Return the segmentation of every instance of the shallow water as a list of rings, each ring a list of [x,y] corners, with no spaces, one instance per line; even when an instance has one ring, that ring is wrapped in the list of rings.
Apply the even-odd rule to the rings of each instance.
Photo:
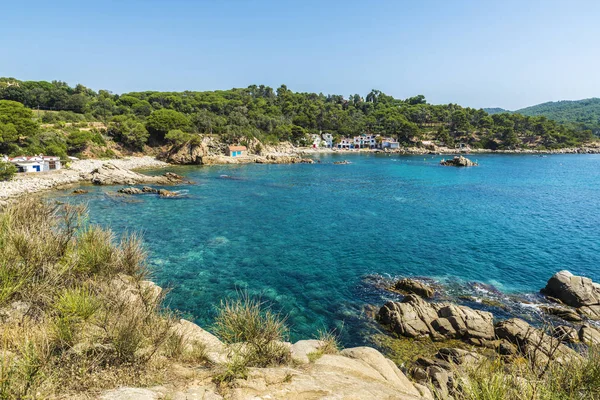
[[[343,340],[348,344],[361,343],[367,319],[360,316],[366,303],[381,305],[386,298],[394,298],[371,283],[370,276],[426,276],[449,285],[468,287],[470,280],[492,285],[506,293],[537,293],[551,275],[562,268],[600,281],[600,155],[474,155],[481,166],[463,169],[438,166],[441,156],[324,155],[320,164],[181,167],[171,169],[196,183],[180,187],[190,192],[186,198],[166,199],[150,195],[123,198],[105,195],[118,187],[91,187],[88,195],[71,197],[59,192],[52,197],[89,202],[92,222],[108,225],[118,232],[127,230],[142,231],[150,252],[151,265],[158,284],[174,287],[169,296],[170,305],[193,316],[202,326],[210,326],[216,305],[226,297],[246,288],[289,316],[293,339],[312,336],[317,328],[343,328]],[[331,164],[344,158],[353,162],[347,166]]]

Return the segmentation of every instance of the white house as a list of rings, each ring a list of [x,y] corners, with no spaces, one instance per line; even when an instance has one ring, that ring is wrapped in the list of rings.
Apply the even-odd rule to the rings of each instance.
[[[19,172],[41,172],[48,171],[57,170],[61,169],[60,157],[39,155],[37,156],[20,156],[8,159],[8,161],[14,164],[17,168]]]
[[[331,148],[333,147],[333,135],[330,133],[323,133],[322,136],[323,141],[326,143],[326,147]]]
[[[362,135],[354,137],[354,141],[355,147],[360,148],[374,148],[376,145],[376,137],[377,136],[373,135],[362,134]]]
[[[399,142],[390,137],[386,137],[381,141],[380,148],[384,149],[385,148],[394,149],[398,149],[399,147]]]
[[[343,149],[352,149],[355,147],[354,143],[354,139],[346,138],[342,138],[338,144],[337,145],[338,148]]]

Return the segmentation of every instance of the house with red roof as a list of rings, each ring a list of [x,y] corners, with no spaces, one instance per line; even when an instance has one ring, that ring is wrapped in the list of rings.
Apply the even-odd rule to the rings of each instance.
[[[227,155],[232,157],[243,156],[247,155],[247,150],[246,146],[229,146],[228,149],[228,153]]]
[[[22,172],[26,173],[33,172],[43,172],[48,171],[57,170],[61,169],[61,164],[60,157],[52,156],[36,155],[38,156],[21,156],[10,158],[7,160],[17,167],[18,172]]]

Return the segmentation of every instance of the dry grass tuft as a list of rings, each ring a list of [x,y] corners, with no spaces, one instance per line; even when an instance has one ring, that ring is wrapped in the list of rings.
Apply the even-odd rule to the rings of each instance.
[[[0,315],[2,324],[0,348],[0,399],[43,397],[115,386],[122,384],[141,384],[158,374],[165,357],[183,359],[193,362],[204,358],[205,351],[201,345],[191,346],[191,350],[175,354],[168,348],[174,334],[172,328],[177,318],[161,306],[165,292],[143,280],[147,276],[146,253],[138,236],[127,235],[118,240],[111,231],[88,224],[85,206],[51,205],[35,199],[27,199],[6,208],[0,215]]]
[[[288,329],[285,322],[286,318],[272,311],[259,299],[250,297],[247,293],[241,293],[238,298],[224,301],[219,308],[214,328],[217,335],[226,343],[230,344],[232,353],[229,362],[221,368],[214,380],[219,384],[230,382],[237,378],[245,378],[248,367],[267,367],[285,364],[290,361],[290,354],[289,347],[284,343],[288,334]]]
[[[508,363],[499,358],[486,361],[465,371],[458,371],[457,390],[454,397],[460,400],[494,400],[498,399],[525,400],[587,400],[600,399],[600,350],[596,347],[591,347],[584,355],[582,360],[573,359],[563,364],[553,363],[540,375],[540,369],[527,360],[519,363]]]

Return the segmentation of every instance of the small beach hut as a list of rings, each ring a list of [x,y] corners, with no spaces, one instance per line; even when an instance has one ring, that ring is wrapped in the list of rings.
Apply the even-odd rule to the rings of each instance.
[[[234,157],[247,155],[247,148],[244,146],[229,146],[228,149],[228,156]]]
[[[40,172],[56,170],[61,169],[60,157],[39,155],[30,157],[28,156],[20,156],[9,159],[9,162],[13,163],[17,167],[18,171],[26,173],[31,172]]]

